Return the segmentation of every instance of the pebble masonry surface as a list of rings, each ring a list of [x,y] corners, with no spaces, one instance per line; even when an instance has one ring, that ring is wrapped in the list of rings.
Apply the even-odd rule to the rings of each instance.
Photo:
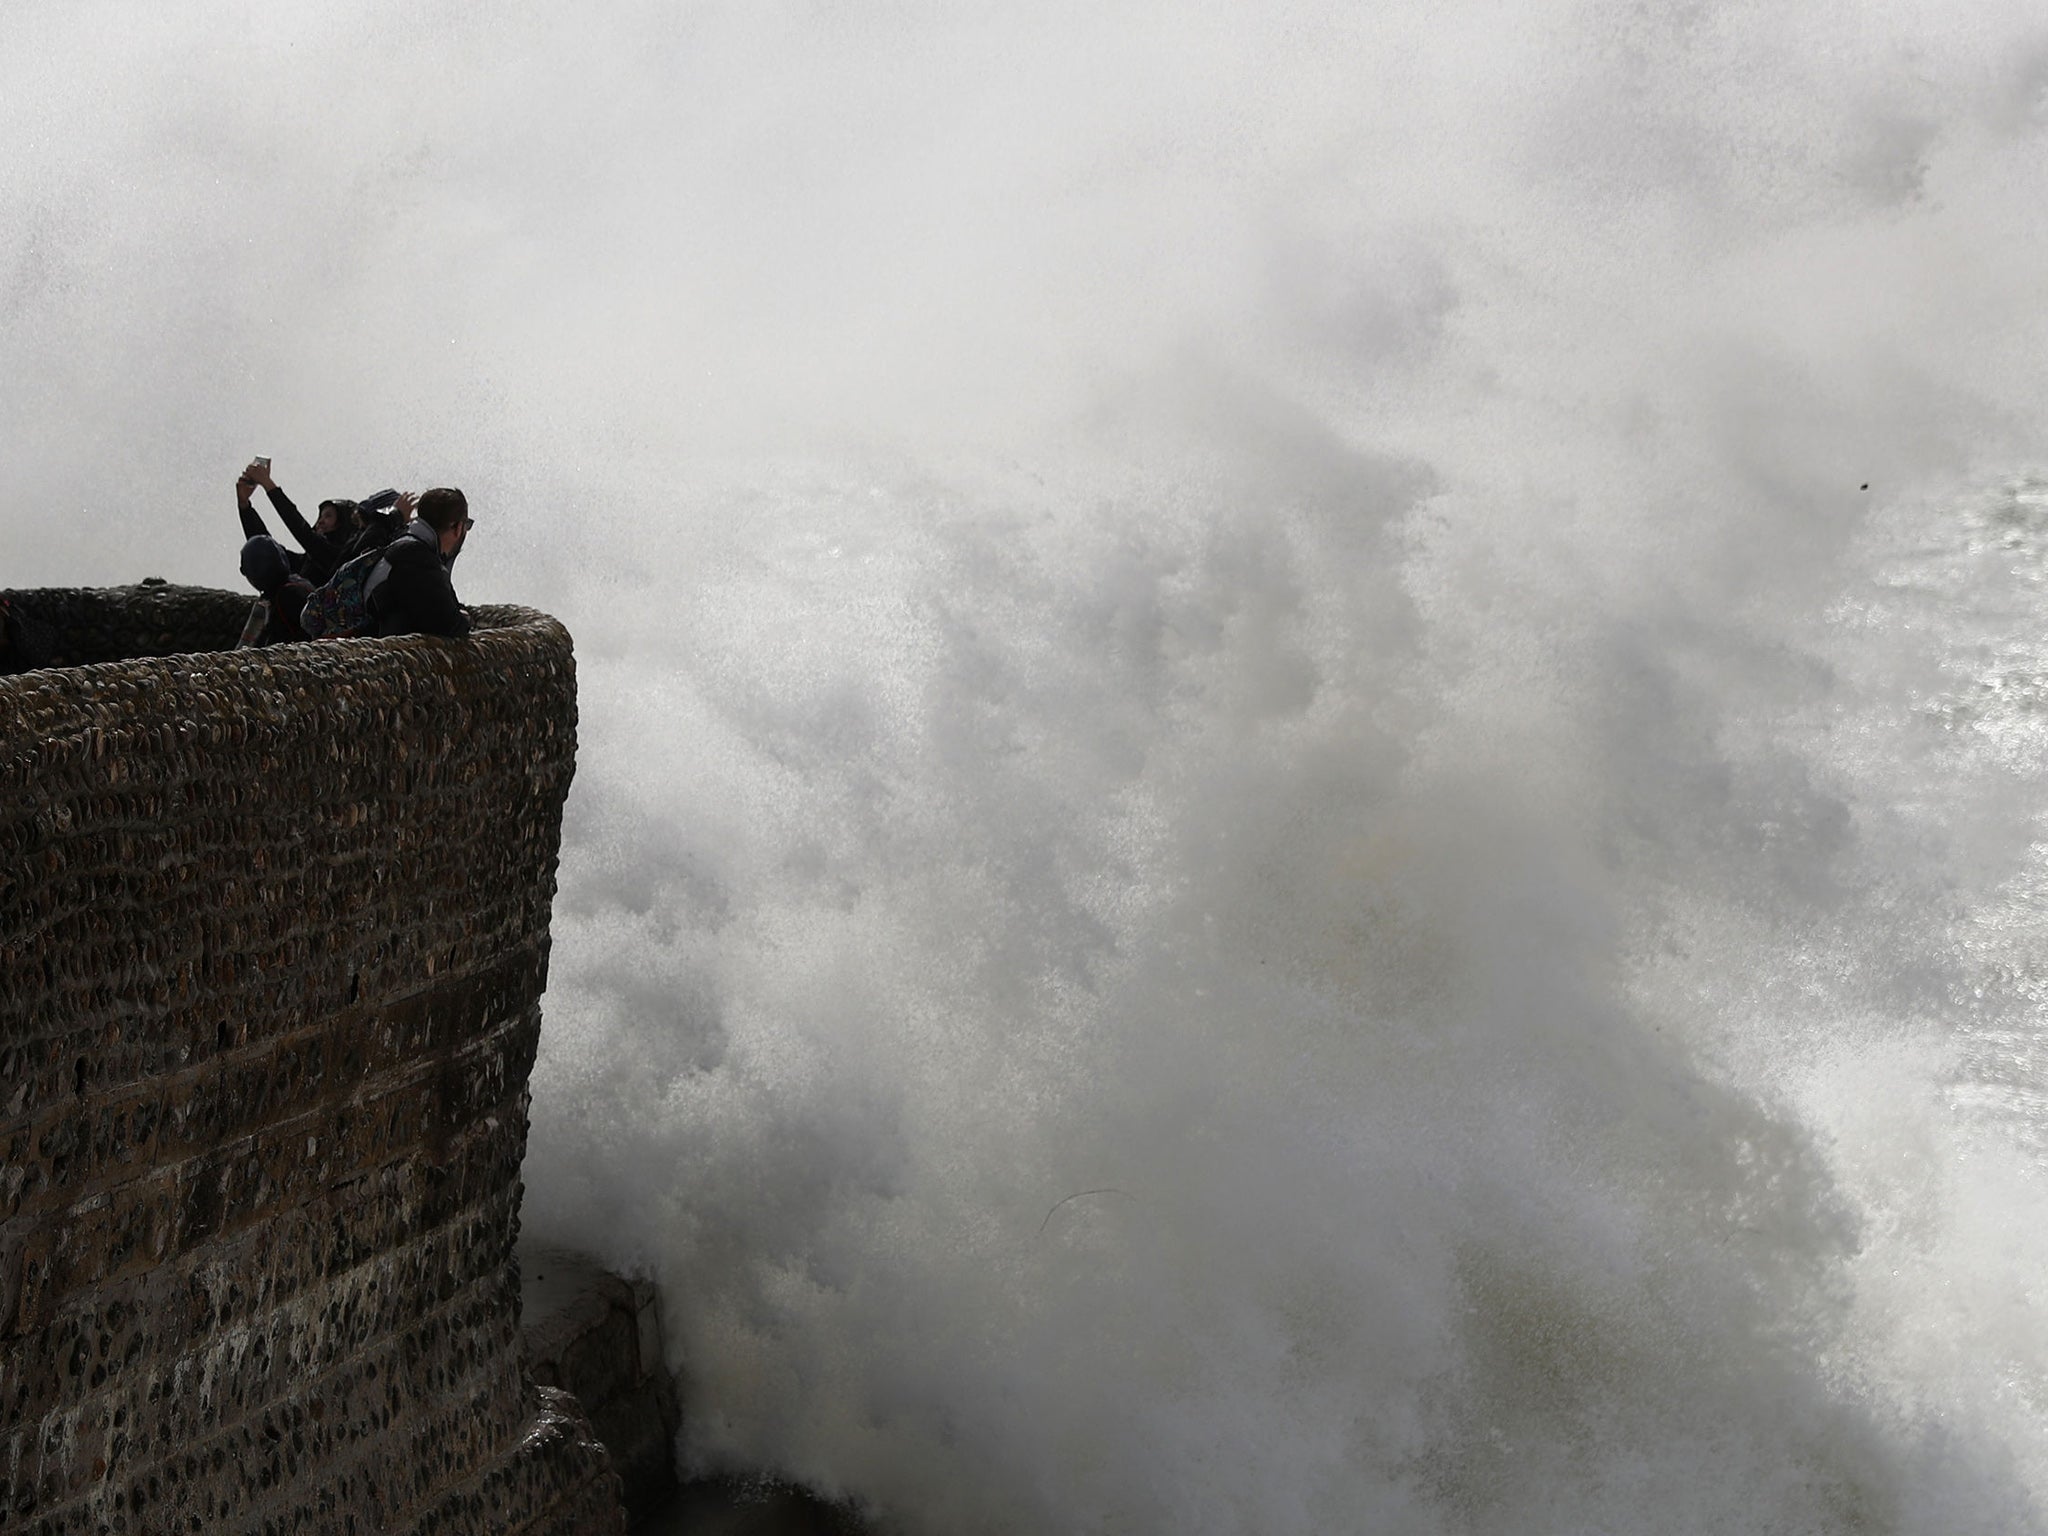
[[[471,640],[361,640],[230,651],[248,601],[228,593],[151,584],[126,589],[0,592],[56,630],[61,667],[0,679],[0,1532],[71,1533],[596,1533],[623,1529],[617,1478],[573,1399],[534,1384],[520,1370],[513,1246],[561,819],[575,752],[574,666],[566,630],[529,609],[479,608]]]

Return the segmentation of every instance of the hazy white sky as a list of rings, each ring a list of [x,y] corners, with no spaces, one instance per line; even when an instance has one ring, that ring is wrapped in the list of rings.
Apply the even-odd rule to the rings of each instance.
[[[1845,1531],[1869,1508],[1903,1532],[2041,1530],[2040,1327],[2016,1304],[2041,1273],[2039,1194],[2009,1150],[1968,1143],[1944,1097],[1956,1050],[1932,1004],[1968,972],[1954,933],[2010,899],[2033,788],[1917,727],[1959,641],[1933,618],[1875,620],[1852,649],[1823,620],[1873,588],[1874,540],[1959,540],[1958,508],[2033,469],[2048,347],[2048,27],[2030,4],[1222,4],[94,4],[15,0],[0,24],[0,585],[236,580],[231,480],[254,452],[300,500],[453,482],[478,513],[461,592],[558,612],[577,636],[583,716],[528,1172],[530,1224],[660,1272],[693,1394],[693,1455],[786,1470],[884,1504],[908,1531]]]

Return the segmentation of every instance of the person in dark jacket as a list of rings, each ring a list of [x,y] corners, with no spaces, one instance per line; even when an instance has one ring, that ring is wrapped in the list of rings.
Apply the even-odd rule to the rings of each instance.
[[[371,635],[384,636],[423,634],[460,638],[471,633],[470,615],[458,602],[449,572],[473,523],[462,491],[452,488],[435,488],[419,495],[416,518],[386,548],[385,557],[365,587]]]
[[[253,488],[262,486],[273,507],[303,551],[301,555],[285,549],[295,575],[305,578],[311,586],[322,586],[348,556],[357,535],[356,502],[335,498],[320,503],[316,520],[309,525],[290,498],[274,483],[267,460],[254,460],[236,481],[238,511],[246,539],[271,536],[252,503]]]
[[[252,613],[251,626],[245,629],[242,645],[260,646],[308,640],[300,621],[306,600],[313,590],[311,583],[292,571],[286,548],[267,536],[256,536],[245,542],[241,557],[241,571],[261,595],[261,617]]]
[[[357,504],[357,517],[360,529],[349,549],[349,559],[375,549],[384,548],[403,534],[413,517],[417,499],[414,493],[385,490]]]

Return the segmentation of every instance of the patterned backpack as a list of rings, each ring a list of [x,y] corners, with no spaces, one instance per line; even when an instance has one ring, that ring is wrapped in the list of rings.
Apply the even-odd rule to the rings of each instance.
[[[300,622],[309,639],[342,638],[364,634],[372,623],[367,606],[368,596],[388,549],[380,547],[351,558],[336,570],[328,582],[308,595]]]

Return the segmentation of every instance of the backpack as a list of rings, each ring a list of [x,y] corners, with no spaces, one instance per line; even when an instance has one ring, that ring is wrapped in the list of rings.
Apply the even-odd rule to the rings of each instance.
[[[342,638],[363,634],[371,625],[367,596],[388,550],[380,547],[355,556],[340,566],[326,584],[312,592],[307,598],[299,621],[309,639]]]

